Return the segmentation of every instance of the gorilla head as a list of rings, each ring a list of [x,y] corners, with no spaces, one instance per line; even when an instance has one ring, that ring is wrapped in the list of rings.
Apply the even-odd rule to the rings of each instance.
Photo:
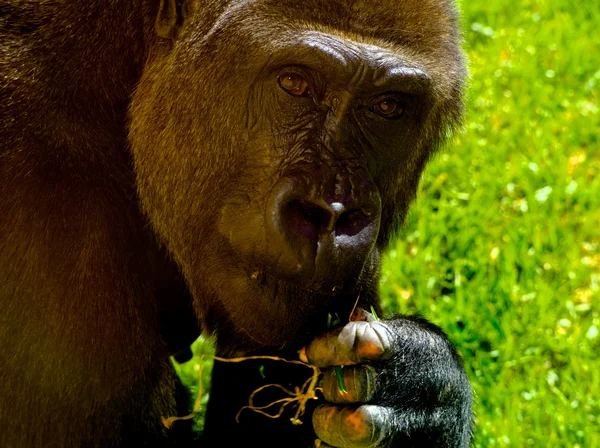
[[[166,0],[158,20],[159,33],[170,38],[153,49],[131,105],[130,137],[140,200],[150,222],[183,271],[202,321],[235,351],[299,343],[324,325],[326,314],[351,310],[358,296],[366,307],[374,300],[381,254],[395,229],[403,220],[415,193],[423,167],[445,134],[460,119],[464,66],[456,24],[456,13],[450,1],[428,0],[386,0],[375,4],[365,1],[275,0],[230,3],[191,11]]]

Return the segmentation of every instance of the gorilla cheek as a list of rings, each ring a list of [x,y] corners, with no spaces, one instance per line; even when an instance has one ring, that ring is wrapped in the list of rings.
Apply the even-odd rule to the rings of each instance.
[[[219,221],[217,227],[217,231],[234,252],[241,258],[248,260],[257,256],[264,255],[266,251],[266,242],[264,236],[264,219],[257,211],[259,205],[248,202],[243,203],[239,202],[225,204],[220,213]]]
[[[248,276],[240,270],[227,269],[220,280],[228,286],[225,293],[221,287],[218,297],[218,301],[224,308],[227,315],[237,332],[263,347],[278,347],[284,344],[292,344],[301,337],[301,329],[309,325],[311,317],[315,315],[314,300],[308,297],[304,298],[280,290],[276,284],[263,287],[259,284],[259,280]]]

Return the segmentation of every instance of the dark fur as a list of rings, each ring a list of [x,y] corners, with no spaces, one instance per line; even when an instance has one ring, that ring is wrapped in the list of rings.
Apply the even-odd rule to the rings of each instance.
[[[359,289],[363,306],[377,303],[378,258],[413,200],[422,169],[449,128],[456,124],[462,111],[461,94],[464,72],[455,12],[449,0],[325,1],[235,1],[84,0],[0,0],[0,342],[0,447],[117,446],[150,441],[166,444],[169,436],[159,417],[178,413],[174,394],[178,385],[167,355],[186,346],[199,330],[190,310],[190,291],[198,318],[209,330],[217,332],[220,354],[256,353],[286,345],[291,354],[325,328],[314,319],[329,310],[349,311]],[[332,301],[318,290],[306,301],[310,286],[281,282],[280,294],[289,300],[264,304],[261,293],[248,294],[235,275],[247,268],[224,243],[222,225],[239,234],[245,226],[223,219],[225,207],[243,203],[246,196],[262,195],[271,179],[292,162],[247,144],[248,130],[259,129],[263,113],[251,94],[255,74],[265,66],[276,45],[292,42],[299,29],[311,29],[345,39],[381,46],[428,70],[432,84],[427,96],[427,111],[403,135],[404,146],[393,152],[352,152],[370,172],[382,200],[380,233],[355,289]],[[223,412],[229,415],[253,386],[249,379]],[[215,380],[214,395],[226,394],[228,383]],[[265,290],[278,280],[265,279]]]

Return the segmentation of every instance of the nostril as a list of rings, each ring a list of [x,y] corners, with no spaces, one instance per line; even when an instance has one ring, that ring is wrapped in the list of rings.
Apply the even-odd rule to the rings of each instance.
[[[328,227],[332,219],[332,213],[315,204],[304,200],[293,200],[287,204],[284,211],[286,222],[286,227],[296,233],[302,236],[308,240],[314,243],[318,242],[321,230]]]
[[[353,209],[355,210],[350,210],[341,214],[336,223],[335,230],[336,236],[346,235],[351,237],[359,233],[372,222],[372,218],[361,209]]]

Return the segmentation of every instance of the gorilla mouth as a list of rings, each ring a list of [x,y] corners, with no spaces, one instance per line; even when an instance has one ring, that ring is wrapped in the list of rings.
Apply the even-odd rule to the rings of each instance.
[[[214,317],[207,324],[208,328],[215,328],[220,338],[235,339],[237,348],[245,352],[268,348],[279,349],[285,347],[298,349],[328,328],[328,323],[332,320],[346,321],[351,313],[360,296],[362,282],[358,279],[353,288],[335,289],[326,294],[320,289],[307,288],[297,282],[268,274],[263,270],[255,270],[252,274],[231,276],[226,282],[234,287],[229,293],[218,296],[217,313],[208,313]]]
[[[307,296],[314,296],[316,301],[326,303],[337,299],[355,294],[360,288],[361,278],[354,279],[351,285],[348,281],[335,284],[327,285],[317,281],[311,281],[307,282],[292,278],[288,279],[284,277],[269,274],[267,269],[257,269],[249,275],[250,280],[255,281],[257,286],[262,289],[271,292],[272,301],[278,300],[278,296],[282,294],[286,296],[291,294],[292,297]]]

